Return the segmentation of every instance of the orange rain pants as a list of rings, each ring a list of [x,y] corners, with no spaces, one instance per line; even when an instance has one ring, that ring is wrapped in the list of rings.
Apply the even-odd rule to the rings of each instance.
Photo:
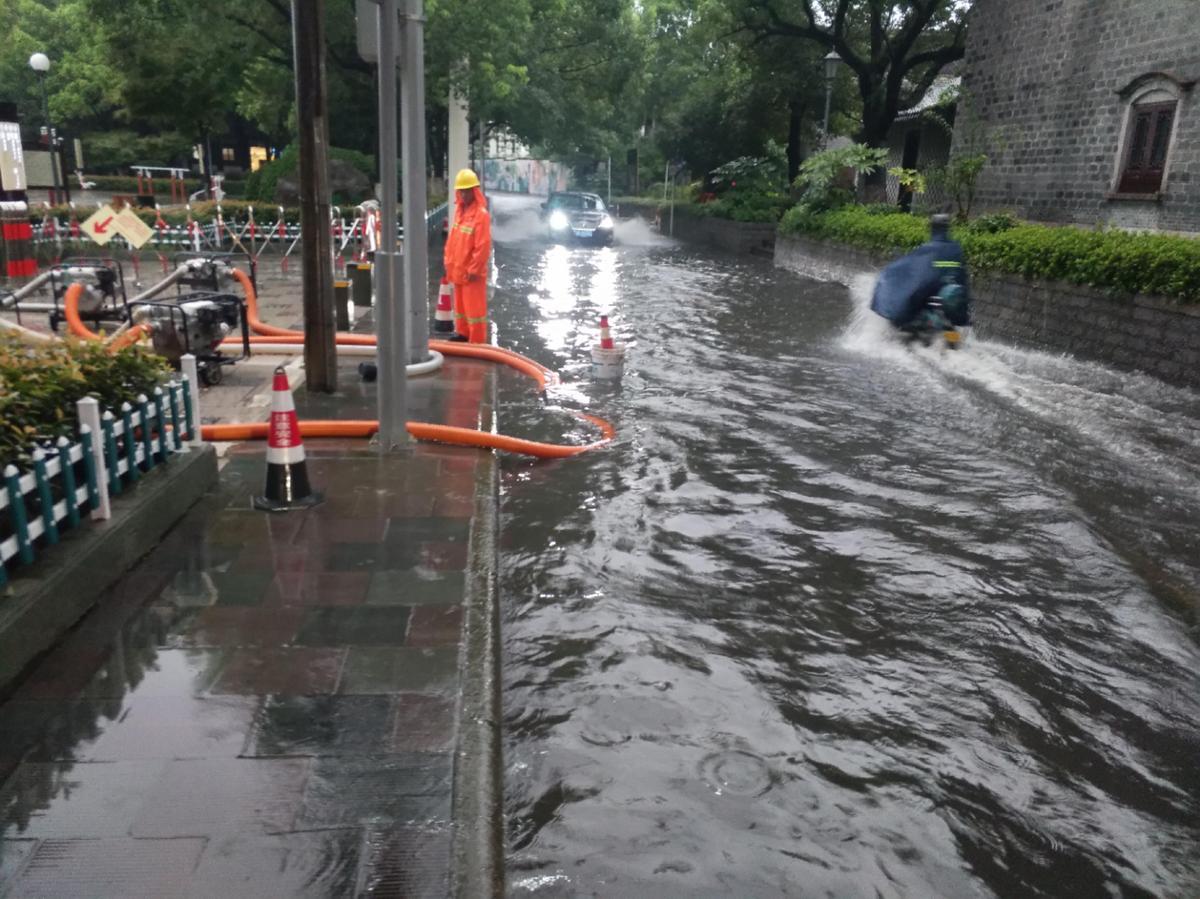
[[[454,284],[455,310],[455,326],[458,333],[468,338],[470,343],[488,343],[487,298],[487,287],[485,279],[481,278],[475,281]]]

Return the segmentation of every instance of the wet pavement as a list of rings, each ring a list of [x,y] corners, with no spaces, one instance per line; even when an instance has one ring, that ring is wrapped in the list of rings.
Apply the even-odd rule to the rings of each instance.
[[[463,448],[421,445],[404,456],[380,459],[358,442],[308,442],[309,476],[326,501],[312,510],[274,516],[250,510],[250,497],[263,489],[262,446],[235,447],[229,454],[218,492],[203,500],[0,705],[0,895],[81,897],[440,896],[447,894],[453,823],[451,807],[466,569],[480,467],[494,465],[491,455]],[[490,369],[481,363],[449,362],[441,374],[414,382],[410,394],[415,417],[472,427],[490,413]],[[338,397],[297,397],[301,417],[371,417],[375,396],[347,363]]]
[[[551,246],[537,234],[535,209],[497,201],[498,287],[492,306],[501,341],[564,373],[567,385],[548,400],[609,418],[618,430],[612,447],[553,465],[502,459],[501,599],[503,612],[509,889],[512,896],[715,897],[1198,896],[1200,884],[1200,395],[1133,374],[975,338],[959,354],[905,349],[861,314],[864,291],[809,281],[760,261],[667,242],[632,223],[619,224],[614,249]],[[500,431],[558,440],[572,425],[501,376]],[[628,355],[620,383],[589,383],[588,368],[600,313],[608,313]]]

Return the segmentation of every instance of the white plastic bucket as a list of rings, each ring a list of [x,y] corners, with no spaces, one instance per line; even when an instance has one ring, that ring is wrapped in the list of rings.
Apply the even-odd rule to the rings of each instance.
[[[613,380],[620,379],[623,375],[624,353],[624,347],[618,346],[609,350],[595,345],[592,349],[592,378],[602,380]]]

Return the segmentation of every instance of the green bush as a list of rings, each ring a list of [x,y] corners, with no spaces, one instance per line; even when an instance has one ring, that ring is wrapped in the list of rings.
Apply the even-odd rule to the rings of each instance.
[[[255,172],[251,173],[246,180],[243,195],[245,199],[260,203],[274,203],[278,181],[296,173],[299,167],[299,147],[293,144],[287,147],[277,159],[266,162]],[[373,184],[375,179],[375,165],[373,156],[353,150],[335,147],[329,147],[329,158],[341,160],[350,164],[365,175]],[[363,198],[335,197],[333,201],[344,203],[357,202]]]
[[[101,343],[66,340],[31,346],[6,333],[0,333],[0,463],[25,463],[33,444],[75,434],[76,416],[75,402],[86,396],[95,396],[105,408],[115,409],[143,393],[148,394],[167,377],[169,370],[163,359],[135,346],[110,354]]]
[[[883,148],[874,148],[855,143],[847,146],[823,151],[812,155],[801,164],[794,186],[802,191],[801,203],[818,211],[837,208],[854,201],[856,174],[867,174],[881,168],[887,161],[888,151]]]
[[[1159,295],[1190,303],[1200,302],[1200,239],[1166,235],[1048,226],[1017,222],[998,215],[955,229],[954,236],[961,241],[969,266],[980,270],[1012,273],[1045,280],[1059,280],[1128,295],[1137,294]],[[822,213],[800,206],[786,213],[779,228],[783,234],[799,234],[890,254],[909,251],[928,239],[928,220],[903,213],[875,215],[861,207],[849,207]]]

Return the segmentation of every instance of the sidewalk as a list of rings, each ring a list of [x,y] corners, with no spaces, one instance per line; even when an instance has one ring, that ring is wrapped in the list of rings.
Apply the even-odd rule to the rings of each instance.
[[[496,466],[494,456],[477,450],[421,444],[405,454],[380,458],[359,441],[307,442],[310,479],[326,500],[314,510],[272,516],[250,510],[250,497],[263,489],[262,446],[231,447],[217,493],[202,501],[76,630],[46,658],[0,709],[0,896],[189,897],[488,895],[498,876],[498,824],[495,566]],[[484,363],[452,361],[437,375],[410,381],[412,418],[468,426],[492,420],[493,374]],[[338,397],[297,396],[300,417],[374,418],[374,386],[358,383],[354,360],[346,361]],[[262,420],[267,409],[248,409],[249,391],[236,418]]]

